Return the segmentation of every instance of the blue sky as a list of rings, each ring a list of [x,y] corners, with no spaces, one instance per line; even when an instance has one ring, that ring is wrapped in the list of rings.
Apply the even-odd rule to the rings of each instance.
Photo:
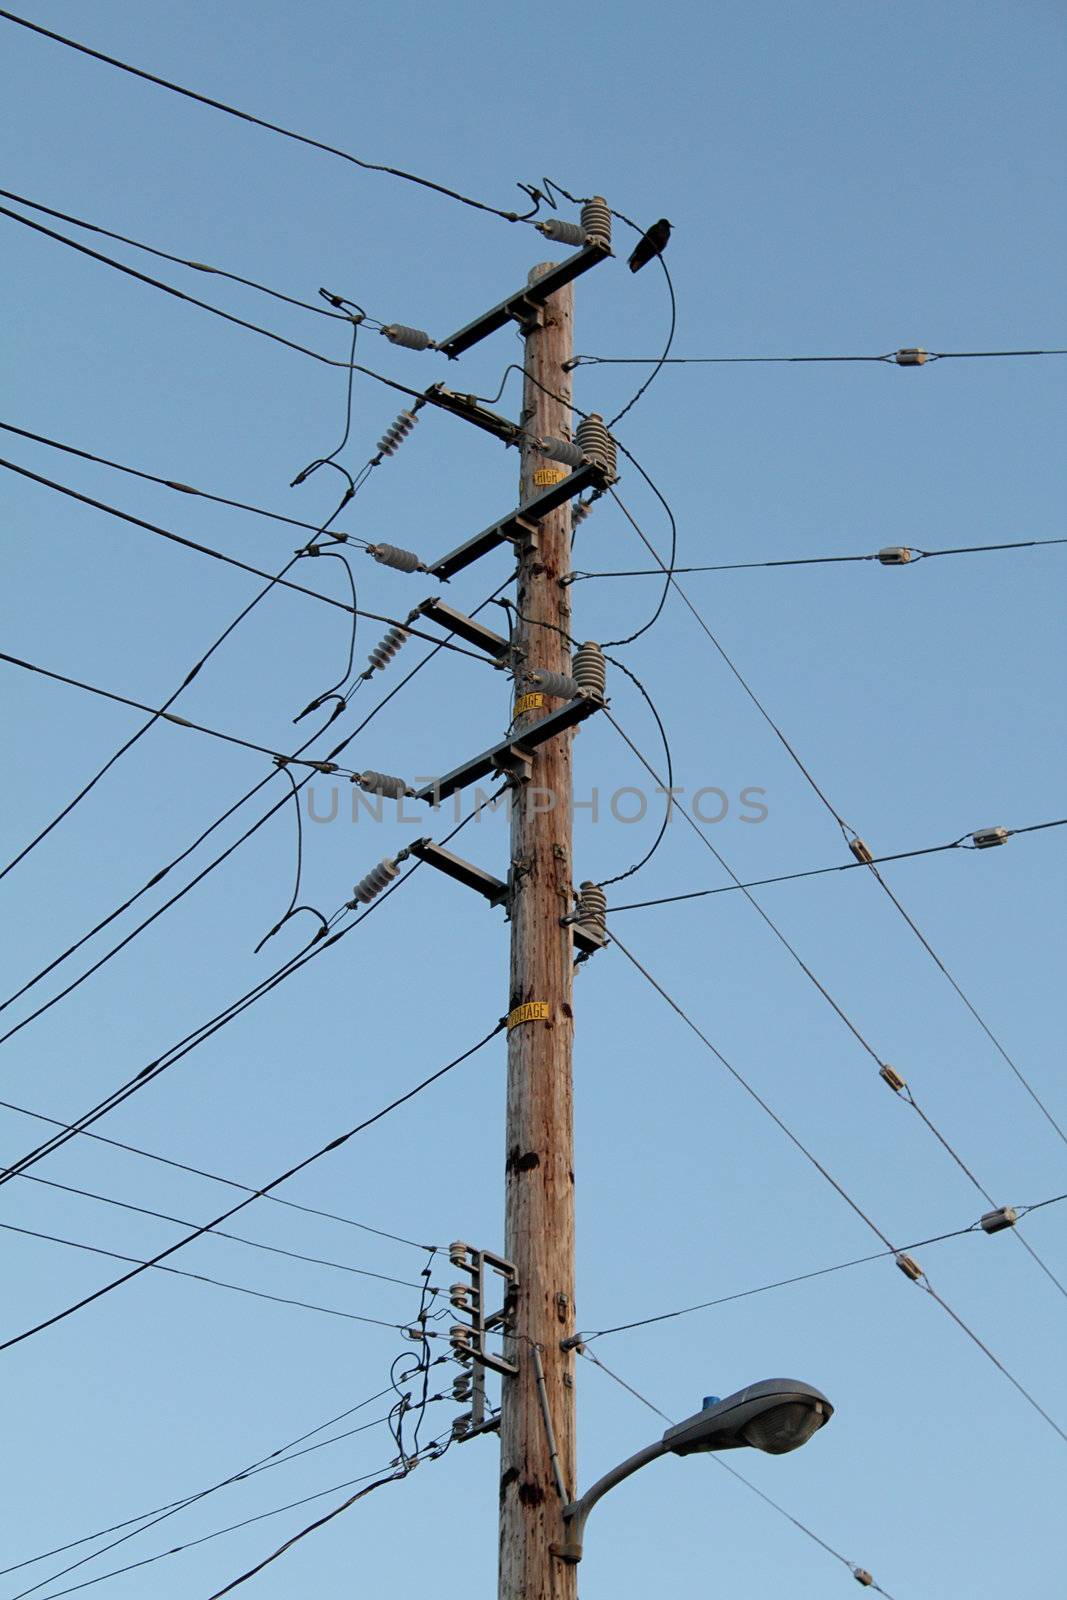
[[[1058,6],[870,4],[361,9],[333,3],[132,8],[101,0],[92,6],[32,5],[31,19],[290,127],[509,208],[544,174],[646,222],[669,215],[680,355],[779,355],[1062,347],[1063,14]],[[815,1382],[838,1407],[830,1428],[796,1456],[735,1458],[751,1482],[899,1599],[1048,1594],[1064,1443],[930,1298],[881,1261],[591,1343],[605,1364],[674,1418],[754,1379],[785,1373]],[[863,563],[693,575],[686,591],[833,804],[879,853],[943,843],[986,825],[1024,826],[1063,815],[1062,550],[1048,548],[889,567]],[[683,565],[1061,536],[1063,362],[1047,360],[681,367],[665,370],[618,430],[675,510]],[[551,248],[531,232],[188,103],[4,22],[9,188],[49,206],[313,301],[324,284],[377,317],[446,333],[509,292]],[[397,1332],[154,1272],[6,1352],[8,1560],[15,1563],[213,1483],[387,1386]],[[836,1264],[877,1248],[856,1217],[615,950],[581,970],[576,1041],[579,1326],[601,1329]],[[483,1035],[506,1007],[506,925],[499,913],[424,869],[361,927],[102,1121],[100,1133],[258,1186],[392,1098]],[[317,523],[336,503],[330,474],[288,483],[342,435],[345,378],[4,220],[6,421],[150,472]],[[988,1207],[740,894],[618,914],[620,937],[881,1228],[900,1244],[967,1227]],[[875,882],[852,872],[762,890],[759,902],[999,1204],[1029,1205],[1066,1191],[1064,1147]],[[298,950],[299,924],[253,954],[291,894],[296,834],[288,807],[86,983],[2,1045],[5,1101],[61,1120],[83,1111]],[[254,580],[5,472],[4,651],[157,706],[254,593]],[[7,996],[142,884],[271,767],[268,758],[168,725],[155,727],[3,883]],[[889,866],[886,880],[1061,1125],[1062,832]],[[660,708],[685,790],[717,785],[734,803],[707,835],[740,876],[761,877],[850,860],[835,823],[680,602],[672,598],[655,629],[624,654]],[[589,1521],[582,1599],[682,1588],[809,1600],[851,1591],[849,1570],[716,1465],[667,1461],[618,1490]],[[499,1043],[292,1183],[290,1198],[417,1242],[501,1244],[504,1051]],[[375,1494],[256,1579],[256,1592],[492,1592],[498,1447],[483,1438]],[[173,1264],[250,1288],[396,1324],[415,1315],[423,1252],[342,1223],[258,1202],[233,1229],[266,1243],[406,1281],[392,1284],[206,1237]],[[345,616],[277,591],[234,634],[178,702],[179,713],[276,749],[292,746],[292,719],[346,664]],[[489,437],[425,410],[410,441],[372,477],[340,522],[351,533],[439,555],[513,506],[518,459]],[[937,1291],[1064,1428],[1063,1296],[1011,1237],[976,1234],[915,1250]],[[137,713],[4,667],[6,861],[141,723]],[[353,765],[409,774],[447,769],[500,734],[508,685],[461,656],[443,656],[352,745]],[[367,1431],[226,1490],[39,1591],[41,1596],[378,1469],[395,1454],[377,1402],[335,1430],[376,1421]],[[121,475],[6,434],[2,455],[35,472],[272,571],[291,556],[300,531]],[[199,1223],[234,1191],[83,1138],[34,1168],[35,1175]],[[648,356],[662,348],[668,312],[661,273],[626,273],[620,256],[576,285],[576,345],[585,354]],[[338,1493],[97,1586],[113,1596],[206,1597],[340,1497]],[[171,1243],[175,1226],[21,1178],[3,1189],[0,1221],[138,1257]],[[104,1257],[5,1233],[5,1338],[43,1319],[118,1273]],[[366,871],[424,828],[344,819],[305,824],[302,900],[332,912]],[[658,1421],[590,1362],[578,1368],[581,1481],[653,1438]],[[346,330],[227,282],[101,244],[129,264],[343,361]],[[401,382],[492,394],[521,346],[506,329],[452,366],[361,333],[358,358]],[[679,821],[622,899],[642,900],[728,882],[712,855]],[[629,578],[574,587],[579,637],[626,635],[652,611],[657,584]],[[644,853],[655,822],[621,825],[608,814],[575,834],[579,876],[611,877]],[[590,723],[575,746],[578,798],[644,781],[611,726]],[[575,561],[587,571],[647,564],[631,526],[605,502],[581,528]],[[358,470],[395,414],[399,396],[357,378],[345,465]],[[352,556],[362,606],[401,616],[433,586]],[[576,404],[611,416],[635,389],[643,369],[589,365],[576,373]],[[1045,1207],[1020,1228],[1059,1279],[1067,1279],[1062,1206]],[[655,764],[661,753],[645,703],[616,673],[612,712]],[[131,911],[32,992],[46,1000],[140,921]],[[627,470],[618,491],[661,553],[669,532],[657,499]],[[466,830],[463,851],[502,877],[507,833],[499,816]],[[452,583],[448,602],[471,610],[508,571],[499,552]],[[414,640],[334,728],[348,732],[422,651]],[[31,1149],[43,1124],[3,1112],[4,1160]],[[95,1544],[5,1576],[11,1600]],[[220,850],[284,791],[277,779],[216,836]],[[298,578],[343,597],[342,572],[304,562]],[[765,789],[766,822],[744,826],[735,797]],[[357,670],[384,630],[368,620],[356,635]],[[177,889],[211,858],[206,846],[167,879]],[[454,1407],[431,1406],[426,1429],[446,1430]],[[514,374],[497,409],[518,416]]]

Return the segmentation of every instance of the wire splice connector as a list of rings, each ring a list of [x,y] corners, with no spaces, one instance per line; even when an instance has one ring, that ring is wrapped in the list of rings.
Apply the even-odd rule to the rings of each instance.
[[[895,1093],[901,1093],[906,1086],[906,1081],[890,1064],[882,1063],[879,1067],[879,1075]]]
[[[386,857],[354,886],[352,901],[348,903],[350,908],[367,904],[371,901],[399,876],[399,870],[396,860]]]
[[[378,443],[378,451],[385,456],[392,456],[412,431],[418,419],[414,411],[402,410]]]
[[[1001,826],[979,830],[972,835],[972,844],[975,849],[985,849],[1005,844],[1010,836],[1009,830]]]
[[[983,1215],[980,1220],[979,1227],[987,1234],[993,1234],[1014,1227],[1018,1219],[1018,1214],[1015,1208],[1008,1205],[989,1212]]]
[[[868,865],[873,864],[874,858],[872,853],[864,840],[858,836],[848,840],[848,847],[858,862]]]
[[[575,431],[575,442],[580,449],[584,458],[601,466],[614,481],[616,476],[617,454],[615,442],[600,414],[593,413],[581,420]]]
[[[611,210],[602,196],[593,196],[582,206],[580,215],[582,231],[587,242],[598,240],[610,247],[612,232],[612,219]]]
[[[407,630],[400,626],[393,626],[369,655],[369,665],[363,675],[366,679],[376,670],[380,670],[388,664],[410,636]]]
[[[417,554],[406,549],[382,543],[367,546],[367,552],[379,563],[406,573],[423,572],[427,570],[426,565]]]
[[[887,546],[879,550],[876,557],[880,564],[887,565],[905,565],[913,560],[913,551],[908,547],[898,546],[900,547]]]
[[[893,354],[892,361],[901,366],[922,366],[929,358],[929,353],[924,347],[906,347],[900,349]]]
[[[865,1569],[857,1567],[853,1569],[853,1578],[863,1586],[871,1586],[875,1583],[872,1574]]]
[[[419,351],[437,348],[436,343],[428,333],[422,330],[401,324],[390,324],[382,327],[379,332],[395,345]]]
[[[555,242],[570,244],[580,248],[586,244],[586,234],[580,225],[561,218],[552,217],[534,224],[536,228],[545,237]]]
[[[923,1270],[911,1256],[902,1253],[895,1256],[895,1263],[902,1272],[912,1281],[918,1281],[923,1275]]]
[[[606,680],[606,668],[603,654],[598,644],[592,641],[585,641],[575,653],[572,665],[572,677],[582,693],[603,698],[605,694]]]

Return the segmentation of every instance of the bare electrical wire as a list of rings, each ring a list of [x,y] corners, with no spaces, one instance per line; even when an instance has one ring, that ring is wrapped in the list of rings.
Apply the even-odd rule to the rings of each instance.
[[[525,215],[500,209],[424,177],[387,165],[371,162],[309,136],[294,131],[171,81],[46,28],[6,10],[0,10],[1,18],[138,78],[281,136],[327,153],[364,170],[382,173],[420,186],[474,209],[492,214],[510,222],[530,221],[540,204],[535,200],[533,211]],[[530,186],[519,184],[527,194],[531,194]]]
[[[855,1579],[863,1570],[767,1495],[740,1472],[721,1459],[719,1455],[713,1454],[710,1458],[713,1464],[720,1466],[753,1492],[827,1553],[847,1568]],[[669,1425],[676,1421],[606,1365],[592,1351],[582,1351],[584,1355],[607,1376]],[[887,1600],[894,1600],[890,1593],[875,1581],[867,1584],[864,1578],[865,1586],[871,1588]]]
[[[588,365],[653,365],[659,367],[665,365],[818,363],[833,362],[871,362],[887,364],[899,364],[896,359],[898,352],[894,351],[880,354],[846,355],[827,355],[682,357],[620,358],[586,354],[575,356],[569,364],[573,367]],[[1067,354],[1067,348],[1046,348],[1040,349],[997,351],[969,351],[923,352],[924,364],[946,359],[1009,357],[1025,357]]]
[[[754,570],[823,564],[863,563],[879,562],[878,553],[792,558],[696,566],[673,566],[673,575],[681,575],[740,570]],[[926,550],[913,546],[908,546],[910,559],[900,565],[913,566],[923,559],[944,556],[1026,549],[1067,544],[1067,538],[1058,537],[983,545]],[[580,571],[573,572],[567,581],[573,583],[594,579],[653,577],[662,578],[663,568],[645,569],[588,572]]]
[[[408,1090],[342,1134],[336,1137],[215,1217],[149,1258],[139,1262],[129,1271],[20,1333],[0,1342],[0,1351],[8,1349],[65,1319],[152,1268],[157,1267],[187,1245],[229,1220],[261,1196],[268,1194],[326,1155],[336,1150],[422,1092],[478,1052],[503,1030],[506,1019],[502,1018],[474,1044]]]
[[[746,1092],[770,1117],[791,1142],[830,1184],[851,1209],[895,1256],[901,1253],[888,1237],[806,1147],[770,1106],[724,1056],[680,1005],[641,962],[612,934],[612,941],[627,959]],[[924,1271],[915,1282],[934,1299],[968,1337],[1002,1374],[1026,1402],[1067,1445],[1067,1433],[981,1339],[959,1316],[934,1289]]]

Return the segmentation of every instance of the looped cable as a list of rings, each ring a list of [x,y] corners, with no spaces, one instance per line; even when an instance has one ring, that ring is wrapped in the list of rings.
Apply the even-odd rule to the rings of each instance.
[[[329,930],[329,925],[324,915],[313,906],[301,905],[290,908],[279,922],[263,937],[254,949],[253,954],[258,954],[267,942],[281,931],[286,922],[301,912],[306,912],[318,918],[321,925],[312,937],[293,959],[298,959],[326,936]]]

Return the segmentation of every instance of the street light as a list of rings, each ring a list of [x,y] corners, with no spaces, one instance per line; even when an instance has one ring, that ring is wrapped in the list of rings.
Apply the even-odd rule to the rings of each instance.
[[[724,1399],[709,1399],[699,1413],[667,1429],[661,1439],[639,1451],[598,1480],[579,1499],[564,1506],[563,1515],[567,1537],[564,1544],[552,1547],[554,1555],[573,1564],[581,1560],[585,1522],[592,1507],[613,1487],[650,1462],[669,1453],[683,1455],[751,1446],[772,1454],[784,1454],[805,1444],[829,1419],[834,1409],[825,1395],[807,1383],[776,1378],[751,1385]]]

